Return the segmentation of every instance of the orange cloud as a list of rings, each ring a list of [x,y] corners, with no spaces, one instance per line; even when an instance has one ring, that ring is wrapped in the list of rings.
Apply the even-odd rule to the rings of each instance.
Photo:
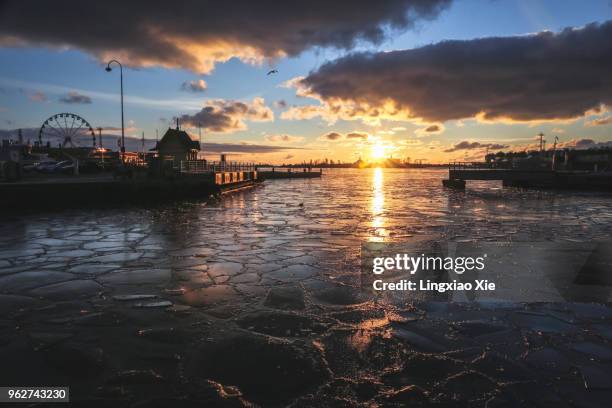
[[[270,142],[275,142],[286,143],[299,142],[303,140],[303,137],[284,134],[280,135],[266,135],[264,139]]]

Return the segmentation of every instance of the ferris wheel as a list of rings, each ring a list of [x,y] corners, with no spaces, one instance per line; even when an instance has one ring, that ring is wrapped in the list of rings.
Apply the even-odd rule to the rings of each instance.
[[[48,141],[53,138],[62,140],[61,147],[68,145],[75,147],[75,141],[78,145],[79,139],[83,136],[91,136],[93,145],[95,147],[95,134],[91,125],[83,118],[77,114],[69,113],[60,113],[52,116],[44,121],[39,131],[39,143],[42,145],[44,137]]]

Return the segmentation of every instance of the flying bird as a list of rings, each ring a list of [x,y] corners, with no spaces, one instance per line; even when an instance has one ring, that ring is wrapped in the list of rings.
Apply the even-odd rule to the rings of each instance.
[[[267,76],[271,75],[272,74],[277,74],[278,72],[278,70],[274,69],[270,70],[267,74]]]

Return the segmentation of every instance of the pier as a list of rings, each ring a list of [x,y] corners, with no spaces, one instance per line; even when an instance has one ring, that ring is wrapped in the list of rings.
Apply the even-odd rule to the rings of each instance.
[[[442,181],[444,187],[459,189],[464,189],[467,180],[492,181],[502,181],[503,186],[509,187],[563,189],[604,190],[612,190],[612,172],[606,171],[572,170],[534,169],[510,168],[499,168],[489,163],[479,162],[454,162],[449,164],[449,178]]]
[[[137,205],[146,205],[178,200],[193,199],[206,199],[253,187],[268,179],[320,178],[323,170],[265,167],[252,163],[222,161],[184,160],[177,163],[171,160],[154,160],[145,166],[128,166],[100,173],[78,175],[72,174],[32,175],[8,182],[0,182],[0,209],[11,212],[19,212],[33,210],[51,210],[73,208]]]
[[[0,183],[0,209],[15,212],[27,210],[44,210],[101,206],[145,205],[184,199],[204,199],[255,186],[260,180],[253,165],[242,163],[221,164],[202,161],[185,161],[176,166],[170,161],[159,160],[146,167],[124,167],[115,171],[86,175],[51,175],[25,178],[18,181]]]
[[[311,168],[313,167],[296,168],[290,167],[257,167],[259,177],[265,180],[268,179],[285,179],[308,178],[319,178],[323,175],[322,168],[316,169]]]

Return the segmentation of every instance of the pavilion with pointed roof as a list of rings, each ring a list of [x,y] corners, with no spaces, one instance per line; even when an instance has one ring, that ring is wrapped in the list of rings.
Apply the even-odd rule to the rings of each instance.
[[[192,140],[188,133],[182,130],[177,125],[176,129],[169,128],[153,150],[157,151],[161,160],[173,160],[174,166],[179,167],[181,161],[197,160],[198,153],[200,150],[200,144],[198,141]]]

